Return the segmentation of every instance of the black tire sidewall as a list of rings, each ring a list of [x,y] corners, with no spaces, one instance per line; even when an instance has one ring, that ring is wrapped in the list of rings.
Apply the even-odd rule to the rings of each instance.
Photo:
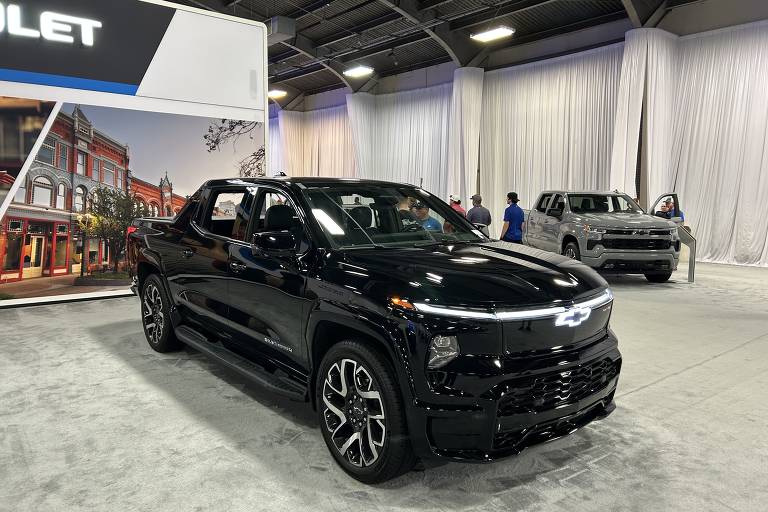
[[[146,339],[151,348],[159,352],[167,352],[178,348],[178,344],[175,339],[171,334],[170,305],[165,289],[161,280],[156,274],[152,274],[143,283],[141,295],[141,304],[142,324]],[[162,302],[162,313],[164,317],[163,329],[158,343],[153,343],[146,328],[143,303],[145,298],[145,294],[150,285],[154,285],[159,291]]]
[[[315,388],[319,422],[323,437],[329,450],[336,461],[350,476],[365,483],[378,483],[397,476],[400,472],[397,468],[404,465],[400,460],[404,456],[397,451],[410,449],[405,426],[405,413],[402,400],[398,391],[394,371],[386,358],[377,350],[373,350],[361,343],[354,340],[346,340],[335,345],[329,350],[322,360],[316,380]],[[335,446],[326,426],[324,416],[323,387],[328,370],[335,363],[345,358],[354,359],[363,365],[370,374],[381,396],[384,408],[386,433],[384,446],[376,463],[372,466],[360,468],[349,463],[339,452]]]
[[[645,276],[648,281],[652,283],[666,283],[672,277],[672,272],[665,272],[661,273],[646,273]]]
[[[578,244],[574,242],[568,242],[563,249],[563,255],[565,255],[569,247],[573,247],[574,251],[576,257],[572,259],[579,261],[580,261],[580,250]]]

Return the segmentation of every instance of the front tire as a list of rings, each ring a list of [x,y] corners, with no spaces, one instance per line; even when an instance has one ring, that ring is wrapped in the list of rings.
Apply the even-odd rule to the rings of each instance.
[[[647,280],[652,283],[664,283],[668,281],[672,276],[672,272],[664,272],[662,273],[648,273],[644,274]]]
[[[405,417],[404,405],[395,381],[394,371],[384,355],[361,342],[354,340],[347,340],[334,345],[328,352],[321,362],[316,384],[316,394],[320,426],[326,443],[334,458],[344,471],[357,480],[367,484],[381,483],[396,477],[412,469],[416,461],[409,441]]]
[[[152,274],[146,278],[142,286],[141,299],[142,322],[146,338],[151,348],[157,352],[164,353],[179,350],[183,345],[175,336],[170,319],[170,303],[161,280],[157,274]]]
[[[575,260],[580,261],[580,250],[578,244],[575,242],[570,242],[565,245],[563,251],[563,255],[571,259]]]

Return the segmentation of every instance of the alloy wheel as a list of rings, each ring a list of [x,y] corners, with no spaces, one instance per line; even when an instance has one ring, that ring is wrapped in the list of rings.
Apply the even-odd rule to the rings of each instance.
[[[571,259],[576,259],[576,255],[575,250],[571,247],[567,247],[564,254],[567,257]]]
[[[161,339],[163,331],[165,318],[164,316],[162,298],[160,291],[152,282],[145,288],[143,300],[143,320],[149,341],[154,344],[158,344]]]
[[[367,467],[375,464],[383,451],[386,435],[386,424],[384,408],[380,392],[368,369],[361,363],[352,359],[346,358],[336,362],[329,368],[323,384],[324,420],[334,445],[343,458],[351,464],[358,467]]]

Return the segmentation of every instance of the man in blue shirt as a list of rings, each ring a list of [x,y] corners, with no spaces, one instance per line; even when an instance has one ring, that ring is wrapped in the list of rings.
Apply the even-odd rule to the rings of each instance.
[[[429,231],[442,232],[442,226],[439,221],[429,215],[429,208],[423,203],[417,202],[411,206],[411,210],[416,220],[425,230]]]
[[[504,222],[501,235],[501,239],[508,242],[522,244],[522,232],[525,220],[525,215],[523,210],[518,205],[519,200],[517,192],[509,192],[507,195],[507,203],[509,206],[505,209],[504,218]]]

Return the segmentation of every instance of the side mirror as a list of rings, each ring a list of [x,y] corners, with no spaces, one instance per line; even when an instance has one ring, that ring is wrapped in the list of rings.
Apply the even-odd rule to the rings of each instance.
[[[288,231],[273,231],[271,232],[255,233],[252,238],[252,255],[260,257],[266,256],[279,257],[285,257],[295,255],[296,253],[297,242],[293,234]]]
[[[484,235],[489,238],[490,238],[489,230],[487,225],[479,223],[477,223],[473,225]]]
[[[561,218],[563,214],[563,210],[561,209],[551,209],[547,211],[547,215],[552,217]]]

